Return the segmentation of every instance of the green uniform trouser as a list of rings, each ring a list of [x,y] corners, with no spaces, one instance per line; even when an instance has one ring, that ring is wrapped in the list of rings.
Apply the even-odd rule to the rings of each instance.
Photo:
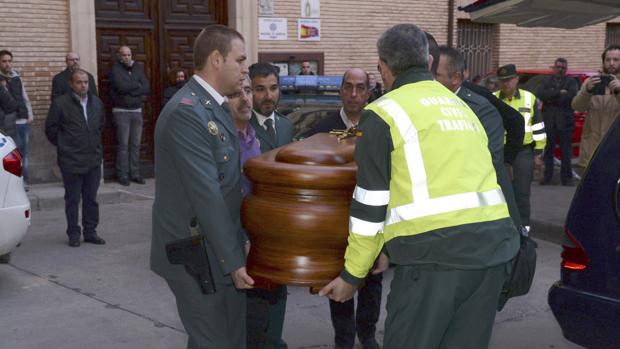
[[[520,213],[522,224],[526,226],[530,226],[530,203],[531,183],[533,179],[534,169],[533,158],[534,160],[534,149],[530,146],[524,146],[524,148],[518,152],[517,156],[513,164],[513,186],[516,202]]]
[[[276,303],[269,306],[269,323],[266,335],[266,341],[264,349],[284,349],[289,348],[282,338],[284,321],[285,317],[287,297],[287,288],[285,284],[277,290]]]
[[[387,318],[385,324],[384,349],[479,349],[488,347],[501,289],[509,271],[509,262],[491,268],[478,270],[460,270],[444,267],[426,265],[422,266],[407,265],[396,267],[387,302]]]
[[[189,336],[187,349],[246,349],[246,296],[244,292],[235,289],[234,285],[216,285],[216,293],[206,295],[202,293],[197,283],[177,282],[165,279],[176,298],[177,307],[181,321]]]

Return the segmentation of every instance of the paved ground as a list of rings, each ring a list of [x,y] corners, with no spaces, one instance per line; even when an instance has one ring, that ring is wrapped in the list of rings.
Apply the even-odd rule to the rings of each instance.
[[[0,349],[57,348],[184,348],[186,337],[177,315],[172,295],[162,280],[148,270],[148,255],[151,225],[152,180],[145,186],[132,185],[129,189],[106,183],[102,191],[103,200],[111,203],[101,206],[101,224],[98,232],[109,242],[104,247],[85,244],[76,249],[66,246],[64,212],[51,203],[63,189],[57,185],[33,186],[31,196],[36,197],[42,210],[33,212],[32,226],[22,246],[16,250],[11,265],[0,265]],[[560,246],[540,239],[539,258],[536,278],[531,294],[510,301],[505,310],[498,314],[490,348],[580,348],[565,340],[546,303],[546,293],[552,283],[559,278]],[[333,339],[327,299],[309,294],[307,289],[290,287],[284,337],[291,348],[331,348]],[[557,187],[540,187],[533,185],[534,216],[533,235],[560,241],[561,228],[574,188]],[[392,274],[388,271],[384,283],[384,304]],[[384,306],[378,328],[378,338],[383,339]]]

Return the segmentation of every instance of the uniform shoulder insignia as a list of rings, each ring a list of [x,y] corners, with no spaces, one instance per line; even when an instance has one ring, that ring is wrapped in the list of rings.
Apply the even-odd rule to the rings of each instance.
[[[218,134],[218,128],[215,122],[213,121],[209,121],[207,125],[210,133],[215,136],[216,135]]]
[[[194,99],[186,97],[182,97],[179,103],[184,105],[188,105],[192,106],[196,104]]]

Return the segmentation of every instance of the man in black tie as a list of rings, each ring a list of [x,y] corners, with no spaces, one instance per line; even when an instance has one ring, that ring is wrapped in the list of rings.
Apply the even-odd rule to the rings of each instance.
[[[249,74],[252,81],[253,97],[253,103],[254,109],[250,121],[260,143],[260,148],[263,153],[290,143],[294,134],[294,126],[287,118],[276,111],[280,93],[278,72],[275,66],[265,63],[256,63],[249,67]],[[255,337],[259,336],[265,336],[265,345],[260,348],[277,349],[287,348],[286,344],[282,339],[282,335],[286,305],[287,291],[285,286],[281,286],[270,292],[263,290],[252,290],[248,292],[248,320],[247,326],[248,330],[248,336],[253,336],[257,344],[262,340]],[[264,302],[269,302],[269,313],[265,314],[259,309],[265,309]]]

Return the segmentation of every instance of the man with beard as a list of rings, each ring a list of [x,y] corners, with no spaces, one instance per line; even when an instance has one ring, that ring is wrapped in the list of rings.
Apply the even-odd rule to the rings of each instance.
[[[570,104],[574,110],[582,112],[588,112],[585,122],[581,139],[579,160],[577,166],[584,168],[587,166],[592,156],[598,145],[620,112],[620,45],[610,45],[604,51],[602,55],[602,63],[603,65],[601,74],[587,79],[583,84],[580,90]],[[609,81],[607,86],[602,85],[603,80]]]
[[[185,69],[179,68],[175,68],[170,72],[169,77],[169,87],[166,88],[163,93],[163,98],[162,109],[167,103],[174,95],[177,92],[183,87],[187,79],[187,73]]]
[[[52,102],[54,99],[71,91],[71,74],[78,69],[81,69],[79,64],[80,58],[78,54],[74,52],[68,52],[65,59],[66,65],[66,69],[55,75],[52,81],[52,89],[51,98]],[[97,96],[97,90],[96,83],[93,76],[90,73],[86,72],[88,79],[88,92],[93,95]]]
[[[57,157],[62,176],[65,192],[65,211],[67,222],[67,233],[69,240],[68,244],[72,247],[79,247],[81,233],[79,223],[79,204],[82,200],[82,223],[84,242],[102,245],[106,242],[96,234],[96,229],[99,219],[99,210],[96,197],[101,177],[100,169],[102,157],[101,133],[103,129],[105,112],[103,103],[98,97],[90,92],[88,74],[84,70],[77,68],[70,75],[70,80],[71,91],[53,100],[46,121],[46,134],[49,141],[57,147]]]
[[[364,286],[359,289],[357,300],[357,313],[355,309],[355,304],[353,298],[343,303],[329,300],[332,323],[335,331],[335,349],[352,349],[355,343],[355,336],[357,335],[364,349],[380,348],[375,338],[376,323],[380,313],[383,274],[379,271],[369,274],[364,280]],[[342,101],[342,108],[337,112],[330,113],[328,117],[320,121],[313,129],[311,134],[323,132],[329,132],[334,129],[346,129],[357,128],[361,115],[370,94],[369,76],[364,70],[357,68],[351,68],[344,73],[339,94]]]
[[[559,141],[561,152],[561,179],[562,185],[570,186],[573,185],[571,164],[572,154],[572,138],[575,121],[574,118],[574,112],[570,105],[573,98],[576,94],[578,89],[577,82],[572,78],[566,76],[568,64],[566,58],[557,58],[553,68],[554,74],[543,81],[539,87],[536,94],[543,103],[543,110],[542,114],[547,134],[547,141],[544,153],[544,177],[541,182],[542,185],[550,184],[554,171],[554,153],[557,137]]]
[[[276,111],[280,95],[278,71],[276,67],[267,63],[256,63],[249,67],[249,74],[252,81],[253,99],[253,111],[250,123],[255,130],[260,143],[260,148],[263,153],[290,143],[293,139],[294,131],[294,126],[287,118]],[[260,289],[255,289],[248,292],[248,309],[254,309],[252,319],[248,319],[248,335],[257,338],[257,343],[261,342],[260,336],[265,336],[265,349],[279,348],[287,348],[286,344],[282,339],[282,334],[286,307],[287,291],[286,286],[281,286],[272,291],[268,291]],[[269,303],[268,313],[261,312],[260,309],[264,309],[265,302]]]

